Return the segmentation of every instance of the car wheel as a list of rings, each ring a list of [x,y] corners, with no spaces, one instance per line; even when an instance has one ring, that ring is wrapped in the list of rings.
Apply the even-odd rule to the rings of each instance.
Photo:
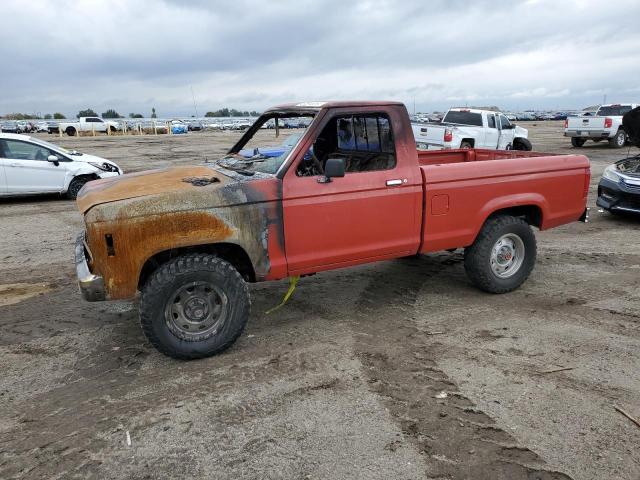
[[[217,256],[208,254],[187,254],[174,259],[164,264],[153,273],[142,289],[140,305],[140,319],[143,332],[154,347],[164,354],[177,359],[197,359],[211,356],[221,352],[233,344],[245,328],[250,312],[250,303],[248,287],[239,272],[230,264]]]
[[[518,138],[514,140],[513,149],[516,150],[527,151],[531,151],[532,149],[532,145],[530,141],[528,139],[524,138]]]
[[[615,136],[610,138],[609,141],[609,145],[614,148],[621,148],[625,146],[626,140],[626,133],[622,129],[618,130]]]
[[[75,177],[70,183],[66,195],[68,199],[75,200],[79,192],[82,188],[90,179],[86,177]]]
[[[462,141],[459,148],[462,149],[472,149],[473,147],[473,146],[470,142],[466,141]]]
[[[576,137],[572,137],[571,139],[571,143],[573,147],[579,148],[583,146],[585,144],[586,140],[581,138]]]
[[[68,136],[75,136],[76,134],[77,133],[75,128],[71,127],[67,127],[67,128],[65,131]]]
[[[505,293],[517,289],[529,276],[535,264],[537,247],[535,236],[529,224],[522,218],[505,215],[490,217],[483,226],[474,243],[464,251],[464,263],[466,272],[471,281],[480,289],[492,293]]]

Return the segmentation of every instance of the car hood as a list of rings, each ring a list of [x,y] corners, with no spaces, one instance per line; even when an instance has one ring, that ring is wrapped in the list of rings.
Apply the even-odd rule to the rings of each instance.
[[[100,163],[98,164],[106,163],[118,167],[114,162],[97,156],[83,153],[80,155],[70,155],[73,161],[89,163]]]
[[[615,163],[617,171],[626,175],[636,177],[640,177],[640,156],[636,156],[625,159],[619,161]]]
[[[89,182],[81,190],[77,198],[77,204],[80,211],[84,214],[93,207],[97,205],[135,198],[162,195],[168,195],[206,187],[208,191],[213,188],[219,188],[233,181],[210,167],[202,166],[181,166],[134,173]]]

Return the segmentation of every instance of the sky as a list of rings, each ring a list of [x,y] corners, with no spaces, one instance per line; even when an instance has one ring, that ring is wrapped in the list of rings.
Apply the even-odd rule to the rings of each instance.
[[[58,111],[70,116],[89,106],[99,113],[114,107],[120,114],[141,113],[148,117],[153,106],[161,117],[200,115],[223,107],[259,111],[279,103],[319,100],[400,100],[412,111],[433,111],[461,105],[496,105],[506,110],[545,109],[575,109],[603,102],[605,95],[608,103],[640,101],[640,0],[561,0],[433,0],[369,1],[365,0],[219,1],[195,0],[1,0],[0,59],[0,112],[52,113]]]

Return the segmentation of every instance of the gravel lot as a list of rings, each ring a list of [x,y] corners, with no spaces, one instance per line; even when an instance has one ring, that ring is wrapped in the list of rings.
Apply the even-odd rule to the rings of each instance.
[[[627,153],[591,143],[579,150],[592,160],[591,221],[537,233],[540,257],[531,278],[516,292],[496,297],[476,290],[465,278],[461,251],[370,265],[303,278],[288,306],[268,316],[263,313],[279,302],[287,287],[286,281],[252,286],[253,311],[246,332],[226,354],[200,361],[182,362],[164,357],[147,344],[139,328],[136,302],[84,303],[76,290],[72,243],[83,222],[73,202],[54,198],[0,200],[0,478],[130,478],[493,479],[640,479],[640,428],[615,410],[616,405],[640,419],[640,219],[614,217],[595,208],[595,188],[604,167]],[[42,138],[117,161],[126,171],[214,159],[238,138],[239,133],[195,133],[182,136]],[[527,124],[535,150],[565,153],[576,151],[561,134],[562,122]],[[539,373],[564,367],[570,370]]]

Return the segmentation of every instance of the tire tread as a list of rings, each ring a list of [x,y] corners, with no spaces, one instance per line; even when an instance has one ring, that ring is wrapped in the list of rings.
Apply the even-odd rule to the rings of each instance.
[[[208,357],[222,352],[230,347],[242,333],[249,317],[250,305],[248,286],[240,274],[231,264],[217,256],[209,254],[195,253],[180,256],[161,265],[150,277],[142,289],[142,293],[140,301],[140,321],[143,332],[152,345],[159,351],[164,354],[177,359],[188,360]],[[242,294],[240,300],[242,309],[246,309],[246,315],[241,315],[240,324],[233,329],[232,333],[223,344],[207,351],[195,352],[191,351],[187,353],[172,348],[160,340],[153,329],[154,318],[149,314],[158,302],[163,303],[166,299],[162,289],[178,275],[201,270],[211,271],[233,279],[240,286]]]

